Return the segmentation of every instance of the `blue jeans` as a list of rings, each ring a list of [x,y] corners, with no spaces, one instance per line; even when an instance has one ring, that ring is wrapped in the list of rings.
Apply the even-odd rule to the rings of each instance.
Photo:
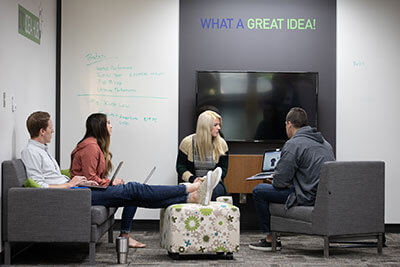
[[[224,187],[221,183],[217,183],[219,184],[214,188],[211,199],[212,201],[216,201],[216,198],[220,196],[225,196],[227,193]]]
[[[131,229],[131,225],[132,221],[137,209],[137,207],[133,206],[126,206],[128,207],[124,207],[121,219],[121,225],[120,232],[123,233],[130,233]]]
[[[253,197],[260,225],[262,232],[266,234],[270,234],[270,218],[271,216],[269,208],[269,203],[282,203],[282,204],[286,202],[287,198],[294,190],[292,185],[290,188],[280,189],[275,188],[273,185],[264,183],[262,184],[258,184],[253,190]]]
[[[92,205],[102,205],[108,207],[131,207],[158,208],[165,208],[172,204],[181,203],[186,203],[188,195],[186,191],[186,185],[174,185],[170,186],[158,185],[149,185],[132,182],[121,185],[111,186],[104,190],[92,190]]]

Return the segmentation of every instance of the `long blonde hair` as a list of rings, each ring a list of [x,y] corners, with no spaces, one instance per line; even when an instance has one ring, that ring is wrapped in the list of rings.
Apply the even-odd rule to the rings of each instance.
[[[213,111],[207,110],[200,114],[198,118],[197,123],[195,141],[195,149],[199,156],[201,161],[205,161],[207,155],[210,155],[212,151],[213,160],[217,161],[221,155],[225,154],[223,147],[223,140],[221,136],[220,138],[219,132],[217,137],[212,137],[211,131],[214,126],[214,121],[218,118],[222,126],[222,119],[220,115]]]

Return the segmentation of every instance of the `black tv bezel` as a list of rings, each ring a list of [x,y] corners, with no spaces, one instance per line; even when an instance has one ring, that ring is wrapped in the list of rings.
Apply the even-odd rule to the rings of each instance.
[[[316,88],[315,97],[316,109],[315,120],[314,124],[318,129],[318,107],[319,85],[319,72],[313,71],[256,71],[226,70],[196,70],[195,82],[196,104],[196,110],[200,109],[199,108],[198,103],[199,90],[198,85],[198,74],[201,73],[264,73],[289,74],[293,73],[304,74],[316,74]],[[232,139],[234,140],[224,139],[228,142],[233,143],[250,143],[273,144],[282,144],[288,140],[286,139],[267,139],[263,140],[249,139],[251,140],[243,139]]]

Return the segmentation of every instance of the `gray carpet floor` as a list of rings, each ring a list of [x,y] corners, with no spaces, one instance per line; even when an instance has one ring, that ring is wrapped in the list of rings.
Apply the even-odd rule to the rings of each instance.
[[[234,260],[227,260],[216,255],[183,256],[176,260],[170,258],[165,250],[159,247],[159,233],[155,231],[135,231],[131,234],[138,240],[147,244],[147,248],[139,249],[130,249],[128,263],[120,266],[234,266],[400,266],[400,234],[386,234],[387,241],[382,256],[378,256],[376,247],[350,248],[343,245],[339,249],[337,243],[331,246],[329,258],[323,258],[323,238],[303,236],[285,236],[281,238],[283,246],[281,252],[263,252],[250,250],[248,245],[262,237],[258,232],[245,232],[241,234],[241,244],[240,251],[234,254]],[[35,244],[28,247],[13,257],[12,263],[18,265],[33,266],[88,265],[88,246],[81,244]],[[96,259],[97,265],[117,265],[117,259],[115,247],[115,242],[111,244],[107,243],[107,234],[96,247]],[[113,232],[116,237],[118,232]]]

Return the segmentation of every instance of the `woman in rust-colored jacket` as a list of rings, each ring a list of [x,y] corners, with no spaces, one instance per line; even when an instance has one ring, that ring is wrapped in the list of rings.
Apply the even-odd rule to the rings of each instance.
[[[94,181],[100,185],[108,185],[110,181],[107,177],[110,173],[112,169],[112,154],[109,150],[110,139],[112,128],[110,122],[105,114],[96,113],[89,116],[86,122],[86,134],[73,151],[71,155],[71,177],[78,175],[85,176],[87,180]],[[132,221],[136,211],[137,207],[129,206],[128,207],[124,207],[121,220],[121,231],[120,236],[124,236],[129,238],[129,247],[136,248],[141,248],[146,246],[146,245],[135,240],[129,236]],[[113,184],[114,185],[124,184],[124,179],[115,178]]]
[[[71,169],[71,175],[80,175],[84,176],[88,179],[96,182],[100,185],[107,185],[110,181],[106,176],[106,161],[102,151],[99,146],[95,137],[87,137],[80,142],[76,147],[72,153],[71,157],[73,158]],[[118,181],[117,177],[114,181]]]

